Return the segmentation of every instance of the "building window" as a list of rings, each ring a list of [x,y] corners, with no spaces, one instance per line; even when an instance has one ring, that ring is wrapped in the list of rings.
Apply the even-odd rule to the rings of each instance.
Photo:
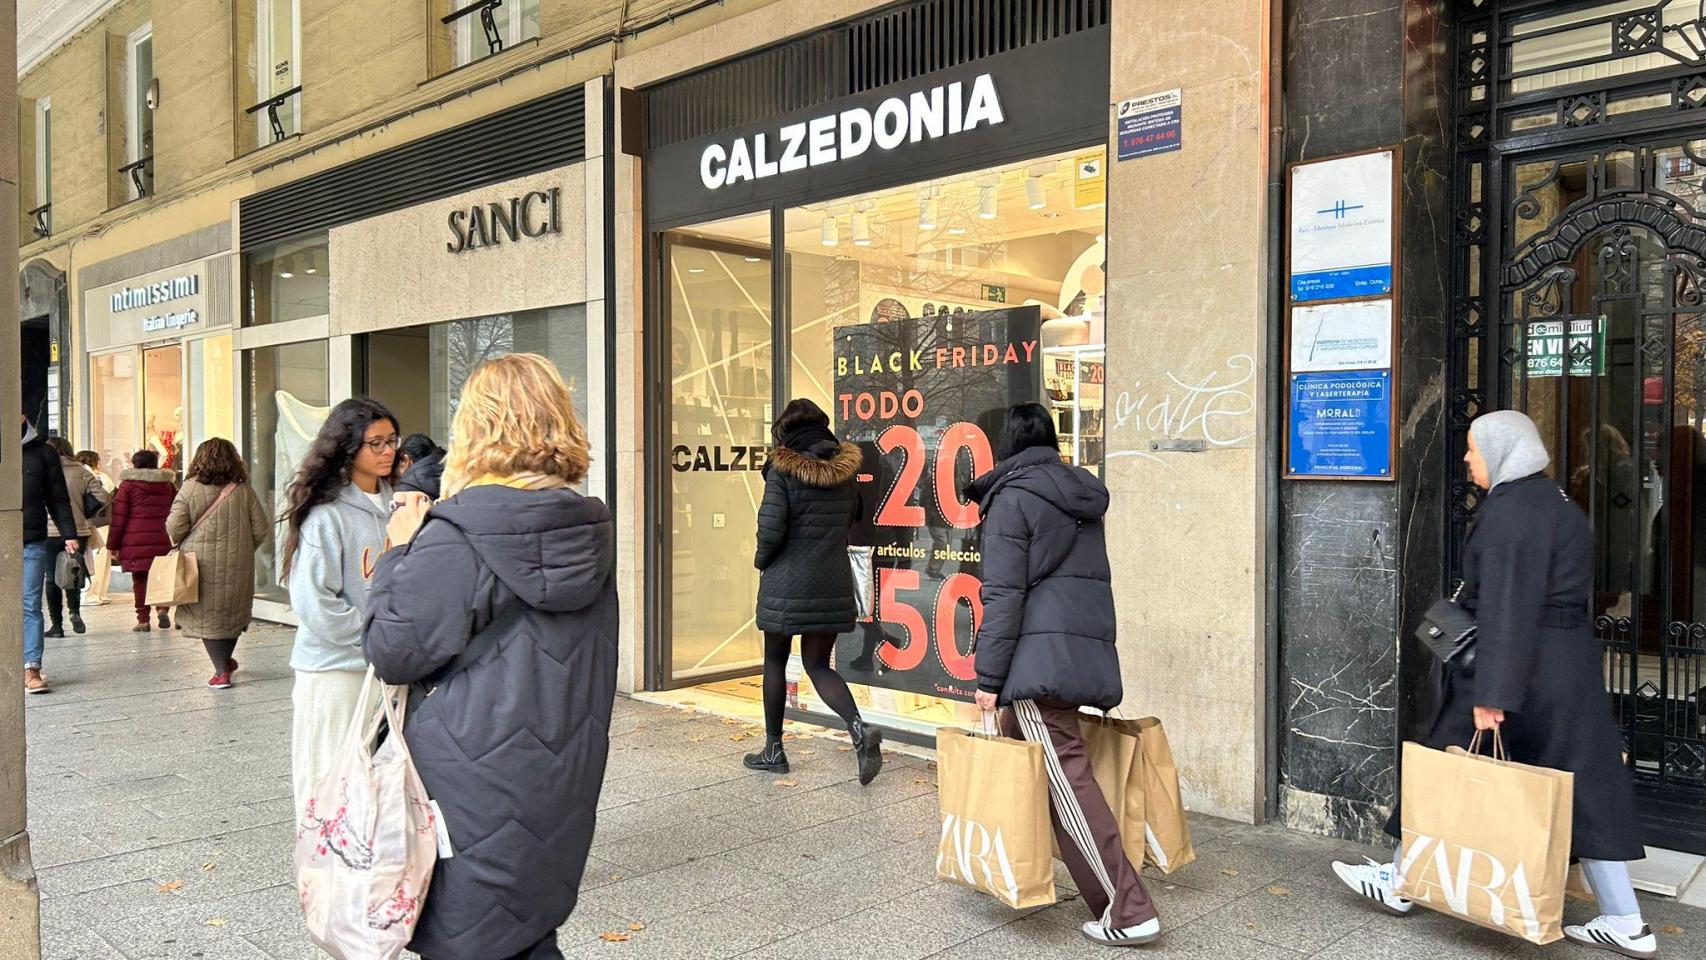
[[[34,235],[38,238],[46,237],[52,233],[51,211],[52,197],[51,163],[52,157],[52,123],[50,98],[44,97],[36,101],[34,158],[35,168],[35,202],[30,213]]]
[[[255,146],[264,146],[301,132],[300,59],[300,0],[255,0],[253,13],[255,102],[249,109],[254,130]]]
[[[540,36],[540,0],[450,0],[456,8],[451,14],[454,34],[455,66],[463,66]]]
[[[279,552],[284,540],[285,492],[331,408],[329,345],[325,340],[253,349],[244,353],[246,419],[244,445],[251,472],[251,485],[274,519],[273,536],[259,548],[256,567],[256,597],[288,603],[288,593],[280,584]]]
[[[279,244],[250,251],[245,254],[247,297],[244,326],[256,326],[329,315],[329,250],[327,236],[323,235]]]
[[[126,196],[130,199],[137,199],[153,193],[154,109],[150,102],[154,76],[152,53],[152,28],[150,23],[131,34],[127,40],[126,75],[126,118],[127,144],[126,163],[120,170],[125,179]]]

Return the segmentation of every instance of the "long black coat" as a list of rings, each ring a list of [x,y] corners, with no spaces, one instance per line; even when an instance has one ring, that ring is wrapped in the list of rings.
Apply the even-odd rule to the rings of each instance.
[[[397,493],[416,492],[424,494],[430,499],[436,501],[441,495],[442,478],[445,467],[446,453],[433,453],[413,463],[400,479],[395,489]]]
[[[787,635],[844,633],[853,630],[857,617],[854,583],[848,555],[849,529],[858,517],[859,499],[853,480],[864,456],[858,446],[851,443],[834,444],[824,441],[805,454],[777,445],[767,466],[765,491],[758,515],[755,567],[761,571],[755,620],[760,631]]]
[[[594,831],[595,813],[605,771],[617,666],[618,604],[614,580],[613,526],[604,503],[567,490],[533,491],[477,485],[434,507],[411,545],[387,552],[375,565],[364,637],[366,655],[386,682],[413,683],[405,734],[424,786],[440,808],[455,856],[439,861],[411,949],[431,960],[487,960],[519,953],[559,926],[573,911]],[[518,603],[527,612],[466,668],[445,678],[437,676],[481,630]]]
[[[1644,856],[1632,778],[1621,757],[1623,747],[1603,673],[1602,647],[1591,626],[1589,611],[1593,588],[1593,535],[1588,517],[1548,476],[1540,474],[1498,485],[1484,498],[1466,545],[1462,602],[1476,617],[1478,632],[1472,676],[1453,666],[1446,671],[1443,704],[1425,744],[1436,749],[1468,745],[1474,733],[1474,706],[1504,709],[1503,738],[1512,761],[1574,772],[1573,858],[1634,861]],[[1387,831],[1396,835],[1401,815],[1394,814]]]
[[[979,502],[982,515],[982,620],[974,650],[979,689],[997,693],[1003,705],[1022,699],[1039,699],[1111,709],[1123,699],[1111,578],[1103,521],[1111,499],[1104,484],[1086,470],[1063,462],[1056,450],[1038,447],[1019,452],[970,484],[966,492]]]
[[[23,510],[23,543],[39,542],[47,538],[49,518],[60,530],[75,530],[75,521],[60,455],[39,438],[27,440],[21,447]]]

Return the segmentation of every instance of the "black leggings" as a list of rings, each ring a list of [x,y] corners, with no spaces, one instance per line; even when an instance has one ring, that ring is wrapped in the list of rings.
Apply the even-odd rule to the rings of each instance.
[[[58,554],[64,551],[66,540],[61,538],[48,540],[50,561],[45,584],[45,593],[49,622],[55,627],[59,627],[63,620],[64,611],[68,606],[70,614],[74,617],[80,617],[81,590],[63,590],[55,583],[53,563],[57,560]]]
[[[836,637],[831,634],[805,634],[800,637],[801,652],[806,672],[817,695],[849,725],[861,718],[846,681],[830,666],[830,657]],[[792,645],[792,635],[765,632],[764,637],[764,678],[763,691],[766,734],[772,737],[781,737],[786,696],[786,668]]]
[[[238,642],[236,638],[231,639],[209,639],[203,640],[204,648],[216,673],[225,673],[227,661],[232,657]]]

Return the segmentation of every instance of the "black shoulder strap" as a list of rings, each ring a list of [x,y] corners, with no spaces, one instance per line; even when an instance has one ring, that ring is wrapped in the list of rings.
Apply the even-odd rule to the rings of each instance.
[[[426,681],[427,685],[434,685],[445,681],[464,670],[491,650],[509,628],[520,621],[529,611],[528,605],[517,597],[507,609],[475,634],[463,651]]]

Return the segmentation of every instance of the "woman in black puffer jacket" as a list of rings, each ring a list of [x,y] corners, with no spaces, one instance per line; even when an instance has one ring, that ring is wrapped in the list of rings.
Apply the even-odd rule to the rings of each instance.
[[[848,531],[859,515],[859,496],[853,480],[864,456],[856,444],[839,442],[830,430],[828,415],[810,399],[791,400],[771,427],[775,445],[765,468],[766,487],[758,518],[755,565],[761,572],[755,621],[764,635],[764,708],[767,738],[763,751],[744,757],[747,768],[784,773],[790,768],[781,742],[787,665],[794,635],[800,635],[803,664],[818,696],[846,722],[856,751],[861,784],[868,784],[881,768],[880,733],[864,725],[847,685],[829,663],[837,634],[853,631],[857,618],[854,583],[848,555]]]
[[[1038,742],[1044,747],[1057,844],[1075,882],[1096,918],[1082,926],[1083,936],[1106,946],[1134,946],[1155,940],[1161,931],[1157,913],[1122,845],[1118,824],[1096,782],[1077,722],[1081,706],[1111,709],[1124,698],[1115,640],[1115,611],[1103,521],[1111,500],[1105,484],[1087,471],[1062,461],[1051,413],[1038,403],[1011,407],[1000,438],[1000,463],[966,489],[982,510],[982,620],[976,641],[977,704],[988,712],[1002,706],[1001,725],[1006,736]]]

